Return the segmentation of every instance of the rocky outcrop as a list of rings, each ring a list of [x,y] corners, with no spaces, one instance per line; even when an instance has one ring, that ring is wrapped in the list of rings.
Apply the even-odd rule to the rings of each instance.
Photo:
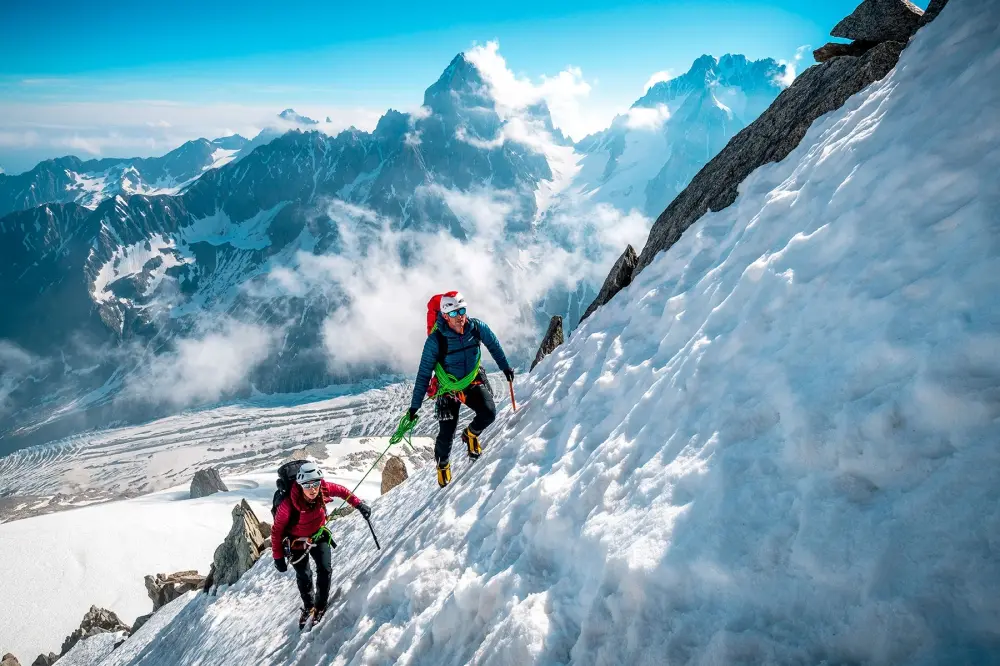
[[[206,577],[200,575],[194,570],[189,570],[166,575],[158,573],[154,576],[149,575],[145,576],[144,581],[147,592],[153,603],[153,612],[189,591],[199,589],[203,586]]]
[[[212,586],[229,585],[233,584],[247,571],[251,568],[268,544],[261,532],[259,521],[246,500],[242,500],[240,504],[235,506],[232,512],[232,526],[224,541],[215,551],[210,576]],[[206,579],[206,585],[210,584]]]
[[[735,136],[724,149],[703,168],[654,223],[645,247],[639,257],[634,277],[653,261],[656,255],[672,246],[686,229],[708,211],[720,211],[735,202],[738,185],[759,166],[784,159],[801,141],[814,120],[842,106],[848,98],[886,75],[895,65],[905,44],[897,42],[882,42],[859,57],[839,57],[806,69],[775,101],[759,118]]]
[[[21,666],[17,658],[11,653],[8,653],[3,655],[2,659],[0,659],[0,666]]]
[[[51,652],[47,654],[49,655],[39,654],[36,658],[32,663],[31,666],[50,666],[56,662],[60,655]]]
[[[905,43],[917,30],[923,11],[907,0],[864,0],[854,11],[835,26],[831,32],[831,36],[857,40],[875,42],[896,41]]]
[[[269,539],[271,534],[272,528],[271,523],[264,521],[260,521],[259,526],[261,533],[265,540]]]
[[[408,473],[405,464],[401,458],[397,456],[389,456],[382,473],[380,493],[383,495],[402,483],[408,478]]]
[[[227,492],[229,490],[222,480],[218,470],[214,468],[210,468],[197,471],[192,479],[190,491],[190,497],[193,499],[210,495],[219,492]]]
[[[940,12],[948,2],[948,0],[931,0],[919,21],[920,28],[936,18]]]
[[[862,55],[876,45],[876,42],[860,41],[856,41],[848,44],[838,43],[828,43],[813,52],[814,59],[818,62],[822,63],[834,57],[847,56],[851,56],[856,57]]]
[[[132,626],[129,636],[133,635],[153,616],[153,612],[148,614],[137,617]]]
[[[92,605],[82,620],[80,627],[67,637],[62,644],[60,656],[65,655],[80,640],[102,633],[123,631],[128,633],[130,629],[128,625],[123,624],[114,612]]]
[[[529,373],[546,356],[548,355],[564,342],[562,320],[562,316],[552,316],[547,332],[543,338],[534,360],[529,369]],[[631,246],[628,246],[627,254],[630,250],[632,254],[632,265],[634,266],[635,253]],[[631,277],[631,270],[629,270],[629,280]]]
[[[581,317],[581,322],[587,318],[600,307],[608,302],[622,289],[628,286],[632,281],[637,263],[636,251],[629,244],[624,252],[615,263],[597,296]]]

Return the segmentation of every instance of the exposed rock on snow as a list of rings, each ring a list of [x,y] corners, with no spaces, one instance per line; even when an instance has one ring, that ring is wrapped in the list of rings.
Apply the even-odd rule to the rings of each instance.
[[[19,661],[13,654],[7,653],[0,660],[0,666],[21,666]]]
[[[547,331],[536,354],[536,356],[529,369],[529,373],[546,356],[554,351],[556,347],[564,343],[564,339],[562,321],[562,317],[557,315],[552,317]],[[632,251],[633,266],[635,255],[634,251],[629,245],[628,250]]]
[[[845,56],[852,56],[856,57],[862,55],[876,45],[876,42],[871,42],[859,40],[848,44],[831,42],[813,51],[814,59],[818,62],[822,63],[834,57]]]
[[[631,283],[637,263],[637,256],[634,248],[630,244],[616,262],[610,272],[596,298],[587,309],[582,317],[581,322],[588,317],[600,307],[610,301],[620,290],[625,288]]]
[[[260,522],[247,502],[243,500],[239,505],[235,506],[232,513],[233,521],[231,529],[225,540],[215,551],[211,570],[206,585],[217,586],[234,584],[256,562],[267,543],[261,532]]]
[[[199,589],[203,586],[206,577],[198,574],[196,570],[187,570],[166,575],[158,573],[154,576],[149,575],[145,576],[144,581],[147,592],[153,603],[153,613],[161,607],[189,591]]]
[[[36,658],[32,663],[31,666],[51,666],[60,656],[50,651],[47,655],[43,654],[39,654]]]
[[[408,478],[408,474],[405,463],[400,457],[392,455],[388,459],[382,472],[381,485],[380,493],[383,495],[402,483]]]
[[[883,42],[857,58],[845,57],[832,59],[808,69],[795,80],[759,118],[735,136],[720,153],[707,164],[659,217],[652,227],[647,242],[638,259],[636,273],[641,272],[658,253],[671,247],[688,227],[708,211],[720,211],[736,200],[739,184],[761,165],[782,160],[797,146],[815,119],[842,106],[846,100],[875,81],[882,79],[895,65],[904,46],[898,42]]]
[[[209,468],[197,471],[192,479],[190,491],[190,497],[193,499],[210,495],[219,492],[228,492],[228,488],[222,480],[217,468]]]
[[[948,0],[931,0],[919,21],[919,26],[921,27],[934,20],[948,2]]]
[[[67,637],[62,644],[60,656],[67,654],[80,640],[103,633],[111,633],[123,631],[127,633],[130,628],[121,621],[114,612],[94,606],[91,607],[82,620],[80,627]]]
[[[852,13],[835,26],[831,32],[832,36],[850,39],[875,42],[894,41],[905,42],[917,31],[923,11],[907,0],[865,0]]]
[[[134,635],[153,615],[153,613],[149,613],[144,615],[137,617],[133,623],[129,636]]]

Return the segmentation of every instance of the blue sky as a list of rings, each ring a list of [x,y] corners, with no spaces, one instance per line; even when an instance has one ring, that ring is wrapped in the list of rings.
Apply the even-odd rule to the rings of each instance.
[[[575,67],[589,88],[574,117],[555,118],[575,139],[602,126],[641,95],[645,84],[655,72],[683,73],[698,55],[731,53],[788,60],[800,69],[812,63],[811,54],[794,64],[795,51],[804,44],[815,48],[829,40],[829,29],[856,6],[858,0],[803,0],[683,2],[514,1],[502,4],[470,2],[345,4],[341,3],[184,2],[110,6],[75,2],[36,4],[10,0],[0,4],[0,164],[10,172],[24,170],[43,157],[74,153],[82,157],[162,153],[186,139],[232,131],[254,132],[266,118],[289,106],[320,117],[331,116],[334,125],[368,127],[389,107],[410,111],[456,53],[495,40],[507,65],[517,76],[537,81]]]

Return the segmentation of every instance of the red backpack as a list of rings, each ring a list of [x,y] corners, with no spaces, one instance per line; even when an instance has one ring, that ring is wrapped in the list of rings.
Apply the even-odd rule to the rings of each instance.
[[[427,335],[430,336],[434,331],[436,327],[437,318],[440,311],[440,301],[444,296],[454,297],[460,292],[456,291],[451,291],[441,294],[434,295],[427,303]],[[428,386],[427,393],[428,397],[433,398],[437,393],[439,386],[438,380],[436,376],[432,376]]]

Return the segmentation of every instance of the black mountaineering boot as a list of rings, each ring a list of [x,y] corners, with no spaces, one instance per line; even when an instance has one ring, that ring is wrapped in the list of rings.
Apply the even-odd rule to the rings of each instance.
[[[326,609],[314,608],[312,612],[313,617],[312,624],[314,626],[319,623],[322,619],[325,613]]]
[[[302,608],[300,614],[298,626],[301,631],[304,628],[314,610],[315,609],[309,608]]]
[[[437,467],[437,479],[440,487],[444,487],[451,482],[451,474],[450,463],[447,461],[440,462],[439,460]]]
[[[468,455],[470,459],[475,460],[479,458],[482,452],[481,446],[479,440],[478,435],[472,432],[470,428],[466,428],[461,435],[462,440],[467,444]]]

